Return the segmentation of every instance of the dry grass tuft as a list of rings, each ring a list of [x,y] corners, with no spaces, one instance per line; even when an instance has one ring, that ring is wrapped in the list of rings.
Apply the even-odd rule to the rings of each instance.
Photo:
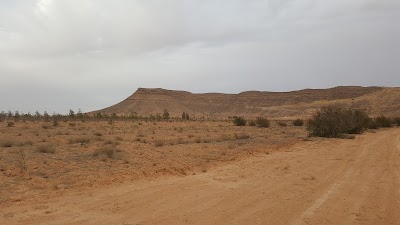
[[[98,149],[93,152],[93,157],[101,157],[101,156],[112,159],[119,159],[121,158],[121,154],[117,154],[122,152],[123,151],[119,149],[114,147],[115,146],[106,146]]]
[[[95,132],[94,135],[99,137],[103,135],[103,134],[99,132]]]
[[[249,134],[243,133],[236,133],[235,135],[235,139],[239,140],[246,139],[251,139],[251,136]]]
[[[8,147],[6,148],[11,147],[16,143],[14,141],[10,140],[2,140],[4,141],[0,141],[0,146],[3,147]]]
[[[88,137],[76,137],[69,140],[70,145],[71,144],[75,144],[77,143],[82,144],[86,144],[90,143],[91,139]]]
[[[36,151],[41,153],[54,154],[56,152],[56,148],[52,145],[39,145],[41,146],[37,146]]]
[[[160,147],[165,145],[165,141],[163,140],[155,140],[155,145],[156,147]]]

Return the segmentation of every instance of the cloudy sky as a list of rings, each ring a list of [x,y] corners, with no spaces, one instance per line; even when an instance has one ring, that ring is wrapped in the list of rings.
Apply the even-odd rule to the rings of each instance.
[[[323,88],[341,85],[384,86],[400,86],[400,0],[150,0],[0,0],[0,110],[42,111],[66,113],[69,108],[88,111],[106,107],[126,98],[139,87],[157,87],[190,91],[198,93],[207,92],[237,93],[248,90],[283,91],[307,88]]]

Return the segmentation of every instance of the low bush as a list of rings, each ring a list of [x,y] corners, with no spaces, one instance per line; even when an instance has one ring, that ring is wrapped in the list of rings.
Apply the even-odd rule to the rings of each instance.
[[[201,143],[202,142],[202,138],[201,137],[197,137],[195,140],[195,143]]]
[[[111,145],[115,146],[121,144],[116,140],[109,139],[107,140],[106,140],[103,142],[105,146],[106,145]],[[141,140],[140,138],[139,141]]]
[[[377,126],[380,127],[387,128],[392,127],[392,120],[390,118],[383,116],[379,116],[374,119]]]
[[[249,121],[248,125],[251,126],[257,126],[257,123],[256,122],[252,120],[253,121]]]
[[[380,127],[378,123],[377,123],[375,119],[371,119],[371,117],[368,122],[368,129],[379,129]]]
[[[99,137],[103,135],[101,132],[97,132],[93,133],[94,135]]]
[[[355,134],[362,133],[368,127],[370,120],[368,116],[365,111],[359,110],[354,110],[338,106],[330,106],[324,107],[317,111],[308,122],[307,127],[310,136],[329,137],[337,138],[338,137],[343,137],[343,134]]]
[[[0,147],[6,147],[7,148],[11,147],[16,143],[14,141],[8,140],[3,140],[5,141],[0,141]]]
[[[235,139],[241,140],[242,139],[249,139],[252,137],[248,134],[244,133],[238,133],[240,134],[236,133],[235,135]]]
[[[71,139],[70,138],[69,143],[73,144],[75,143],[82,144],[86,144],[90,143],[91,139],[88,137],[76,137]]]
[[[52,145],[39,145],[41,146],[37,146],[36,151],[41,153],[54,154],[56,152],[56,148]]]
[[[393,120],[393,121],[396,126],[400,126],[400,117],[395,117]]]
[[[295,126],[300,127],[304,125],[304,121],[301,119],[297,119],[293,121],[293,126]]]
[[[163,140],[155,140],[155,143],[154,143],[156,147],[160,147],[164,145],[165,143],[165,141]]]
[[[112,146],[105,146],[107,147],[102,147],[98,149],[96,149],[93,153],[93,157],[99,157],[103,156],[107,158],[114,159],[118,159],[120,158],[120,154],[117,154],[122,152],[121,150],[116,148]]]
[[[247,121],[242,117],[235,117],[233,123],[237,126],[246,126]]]
[[[260,127],[267,128],[270,126],[270,121],[266,118],[262,117],[258,117],[256,120],[256,124]]]
[[[286,123],[282,121],[278,121],[277,124],[282,127],[287,127],[287,124]]]

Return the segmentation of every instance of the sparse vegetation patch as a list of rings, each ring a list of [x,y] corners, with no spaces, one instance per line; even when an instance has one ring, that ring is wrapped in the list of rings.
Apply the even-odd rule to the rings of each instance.
[[[304,125],[304,121],[301,119],[297,119],[293,121],[293,126],[295,126],[300,127]]]
[[[36,151],[42,153],[54,154],[56,151],[56,147],[52,145],[47,144],[45,145],[40,145],[36,147]]]
[[[331,105],[331,106],[324,107],[317,111],[313,116],[308,122],[307,127],[310,136],[328,137],[333,138],[343,137],[344,134],[358,134],[363,132],[368,126],[370,120],[368,116],[365,111],[361,110],[355,110],[342,107],[338,106]]]
[[[270,125],[270,121],[266,118],[262,117],[258,117],[256,120],[256,124],[260,127],[264,128],[268,128]]]
[[[246,126],[247,121],[242,117],[235,117],[233,123],[237,126]]]

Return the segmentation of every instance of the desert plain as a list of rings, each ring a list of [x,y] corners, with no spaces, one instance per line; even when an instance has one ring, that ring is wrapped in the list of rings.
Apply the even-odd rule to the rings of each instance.
[[[18,121],[10,128],[4,121],[0,129],[0,224],[205,224],[400,224],[400,129],[396,128],[369,131],[352,139],[309,138],[305,127],[295,127],[288,121],[271,121],[271,126],[266,129],[254,126],[236,127],[230,120],[196,121],[84,121],[60,121],[55,125],[50,121]]]

